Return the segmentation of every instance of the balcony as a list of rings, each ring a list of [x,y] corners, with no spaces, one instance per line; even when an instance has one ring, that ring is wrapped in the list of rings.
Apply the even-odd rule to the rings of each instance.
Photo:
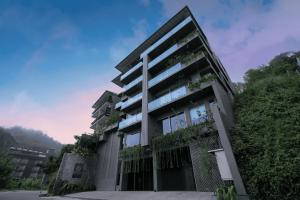
[[[133,115],[124,120],[119,123],[119,130],[125,129],[126,128],[130,126],[139,123],[137,122],[141,122],[142,118],[142,113],[138,113],[140,114]]]
[[[149,88],[155,85],[163,80],[168,77],[175,73],[181,69],[181,65],[182,64],[178,63],[177,64],[166,70],[149,81],[148,84]]]
[[[178,49],[178,45],[176,44],[175,44],[163,53],[157,57],[148,64],[148,69],[152,68],[154,66],[160,62],[162,60],[166,58],[176,51]]]
[[[187,87],[185,86],[183,86],[169,93],[158,98],[154,100],[149,103],[148,104],[148,110],[151,111],[152,111],[177,99],[181,97],[186,95],[187,93]]]
[[[138,69],[142,67],[143,63],[141,62],[138,63],[133,67],[132,68],[122,75],[121,74],[120,80],[123,81],[125,79],[134,72]]]
[[[157,57],[151,61],[150,61],[148,65],[148,69],[150,69],[162,62],[168,60],[168,57],[172,55],[172,59],[174,60],[179,59],[176,57],[180,57],[180,53],[181,54],[188,49],[190,49],[198,47],[200,44],[201,46],[200,40],[196,40],[197,37],[198,39],[198,33],[195,31],[193,31],[186,36],[168,49]]]
[[[143,57],[143,56],[148,54],[164,42],[173,35],[181,29],[190,22],[192,21],[192,18],[189,16],[166,34],[152,45],[146,50],[141,54],[141,57]]]
[[[120,102],[116,103],[115,108],[117,111],[120,107],[121,109],[121,107],[123,103],[121,100]]]
[[[136,95],[135,96],[128,99],[127,101],[123,102],[122,107],[121,105],[121,110],[122,110],[129,107],[130,106],[139,101],[142,100],[142,93],[140,93]]]
[[[128,84],[123,87],[124,89],[124,91],[128,91],[129,90],[139,83],[142,82],[143,78],[143,76],[140,76]]]
[[[182,74],[188,74],[193,73],[195,69],[196,70],[198,65],[205,65],[205,56],[203,52],[199,51],[194,53],[190,53],[184,56],[180,56],[176,62],[178,62],[178,63],[164,71],[163,72],[156,76],[148,82],[149,89],[154,89],[154,87],[159,88],[155,86],[161,86],[165,85],[165,86],[172,81],[175,76],[174,75],[179,73]],[[161,82],[164,82],[164,84],[157,84]],[[199,61],[201,60],[202,62]],[[189,68],[191,69],[186,69]]]

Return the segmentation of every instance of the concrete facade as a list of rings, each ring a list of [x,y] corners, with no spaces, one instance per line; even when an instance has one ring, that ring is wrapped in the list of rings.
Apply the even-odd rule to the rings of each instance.
[[[206,37],[188,8],[185,7],[167,22],[124,59],[116,67],[121,73],[112,81],[124,89],[120,94],[121,104],[115,108],[123,113],[123,118],[119,124],[118,130],[123,142],[123,149],[135,146],[139,146],[152,151],[153,173],[153,184],[152,189],[156,191],[167,190],[195,190],[205,192],[213,192],[219,185],[233,183],[240,196],[245,196],[246,192],[234,158],[229,140],[229,130],[234,124],[232,106],[234,95],[233,85],[228,75],[220,61],[211,49]],[[209,156],[213,165],[213,177],[208,177],[204,180],[205,175],[201,166],[202,159],[201,146],[192,144],[187,147],[190,156],[182,168],[159,169],[157,157],[160,153],[151,148],[153,138],[164,135],[175,130],[193,125],[194,121],[193,110],[199,106],[213,116],[214,126],[218,133],[216,137],[220,145],[209,150]],[[143,184],[146,179],[135,177],[141,174],[127,174],[122,171],[124,161],[120,159],[122,163],[121,174],[121,190],[142,190],[137,184]],[[196,89],[192,89],[188,86],[201,82]],[[183,125],[178,125],[178,120],[184,121]],[[230,174],[230,180],[222,180]],[[224,160],[224,163],[220,163],[220,159]],[[217,155],[221,158],[217,161]],[[227,171],[229,171],[227,175],[223,175]],[[207,77],[215,77],[210,79]]]
[[[234,185],[239,196],[248,198],[234,157],[229,139],[230,135],[229,131],[234,125],[232,105],[235,93],[230,78],[218,58],[212,51],[206,37],[188,8],[186,6],[154,33],[115,67],[121,72],[112,82],[123,88],[122,92],[117,95],[107,91],[101,96],[93,106],[94,110],[93,114],[94,120],[91,127],[100,137],[96,163],[94,184],[98,190],[129,190],[138,191],[142,190],[159,191],[187,191],[214,192],[219,186],[228,185]],[[157,137],[166,138],[178,130],[187,128],[196,124],[201,125],[203,117],[211,121],[214,131],[209,133],[207,127],[200,131],[205,130],[197,140],[184,145],[174,144],[166,150],[163,146],[155,149],[152,141]],[[120,118],[118,122],[107,127],[107,122],[111,113],[118,113]],[[130,150],[138,152],[138,157],[124,157],[123,153]]]
[[[56,181],[57,182],[66,181],[71,184],[93,185],[95,181],[96,158],[96,156],[84,157],[83,157],[75,153],[65,153],[64,155],[57,174]],[[78,166],[81,168],[79,172],[80,173],[76,175],[76,166]]]

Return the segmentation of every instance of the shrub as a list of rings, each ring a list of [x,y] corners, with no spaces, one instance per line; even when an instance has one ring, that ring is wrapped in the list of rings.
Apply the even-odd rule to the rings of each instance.
[[[245,90],[235,98],[235,105],[236,127],[232,134],[232,142],[239,168],[248,192],[253,199],[260,200],[270,199],[275,200],[293,200],[298,198],[300,192],[299,177],[300,155],[299,157],[300,135],[300,76],[294,70],[295,57],[281,59],[278,56],[275,60],[271,61],[271,65],[247,72]]]

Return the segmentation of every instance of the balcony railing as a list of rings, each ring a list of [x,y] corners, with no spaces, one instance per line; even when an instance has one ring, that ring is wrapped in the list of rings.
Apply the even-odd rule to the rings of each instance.
[[[123,87],[125,91],[131,88],[143,80],[143,76],[140,76],[128,84]]]
[[[178,49],[178,45],[176,44],[175,44],[163,53],[161,54],[153,60],[149,62],[151,63],[148,64],[148,69],[152,68],[154,66],[162,60],[166,58],[173,53]]]
[[[128,99],[127,101],[123,102],[122,107],[121,105],[121,109],[123,109],[138,101],[142,99],[142,93],[140,93],[136,95],[135,96]]]
[[[122,75],[121,75],[120,79],[122,80],[132,73],[133,72],[142,66],[142,62],[137,63],[134,67],[133,67],[125,73]]]
[[[181,69],[181,65],[182,64],[178,63],[177,64],[166,70],[152,79],[148,82],[149,87],[151,87],[156,84],[160,82],[166,78],[170,76],[175,73]]]
[[[142,119],[142,113],[141,113],[131,116],[124,120],[119,123],[119,129],[122,129],[136,123],[141,121]]]
[[[181,97],[186,95],[187,94],[187,90],[186,86],[183,86],[171,92],[156,99],[152,101],[148,104],[148,110],[151,111],[162,106],[167,104]]]
[[[189,16],[166,34],[152,45],[146,50],[141,54],[141,58],[142,57],[147,54],[153,50],[169,38],[177,32],[187,24],[192,21],[192,18]]]
[[[115,109],[121,108],[120,107],[122,106],[123,102],[121,101],[117,103],[116,102]]]

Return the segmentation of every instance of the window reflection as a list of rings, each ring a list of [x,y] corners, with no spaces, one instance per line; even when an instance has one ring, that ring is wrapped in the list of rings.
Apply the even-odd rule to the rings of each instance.
[[[170,117],[167,118],[162,121],[163,127],[163,134],[167,134],[175,131],[181,128],[186,128],[187,126],[186,120],[184,114],[185,113],[180,113],[180,114]]]
[[[205,121],[207,117],[207,113],[206,110],[205,105],[202,105],[195,107],[190,110],[190,114],[192,123],[193,125],[201,123]]]
[[[140,143],[140,134],[139,132],[137,133],[131,134],[127,134],[126,137],[126,147],[131,147],[137,145],[141,144]]]

